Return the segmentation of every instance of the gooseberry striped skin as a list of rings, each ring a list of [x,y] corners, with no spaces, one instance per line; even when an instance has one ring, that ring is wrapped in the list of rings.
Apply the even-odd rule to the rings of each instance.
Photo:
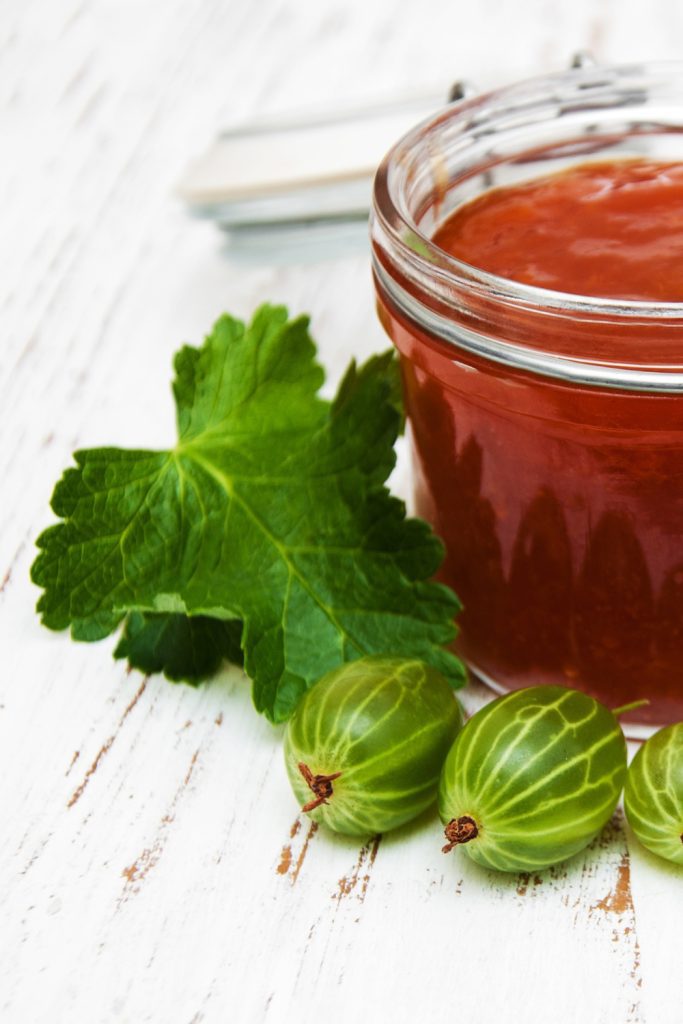
[[[287,726],[285,736],[285,763],[296,798],[314,821],[321,822],[337,832],[355,836],[384,832],[406,823],[434,802],[443,761],[462,722],[460,707],[448,682],[438,671],[419,661],[373,656],[348,663],[322,677],[303,697]]]
[[[677,864],[683,864],[683,722],[661,729],[647,740],[636,754],[628,771],[625,789],[624,804],[629,823],[640,842],[654,853]]]
[[[446,827],[446,852],[458,844],[479,865],[503,871],[537,871],[568,858],[586,846],[601,830],[615,810],[626,773],[626,743],[614,714],[592,698],[575,690],[552,686],[539,686],[520,690],[494,700],[471,718],[458,736],[444,764],[439,791],[439,813]]]

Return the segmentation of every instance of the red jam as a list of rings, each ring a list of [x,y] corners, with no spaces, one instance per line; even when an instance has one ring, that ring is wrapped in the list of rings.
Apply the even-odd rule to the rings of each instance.
[[[524,283],[558,291],[609,298],[660,301],[683,301],[683,165],[626,160],[579,165],[567,171],[508,188],[493,189],[457,210],[435,233],[433,241],[453,256],[482,269]]]
[[[455,349],[407,321],[385,300],[381,317],[401,353],[407,408],[415,453],[417,510],[444,540],[447,552],[441,575],[462,599],[460,649],[475,671],[504,689],[547,682],[581,686],[613,707],[644,697],[652,702],[636,716],[643,722],[663,723],[683,719],[683,396],[592,387],[499,366]],[[461,260],[507,278],[558,291],[620,299],[683,301],[683,166],[635,160],[580,165],[556,175],[489,192],[458,209],[436,232],[433,242]],[[536,347],[589,359],[639,350],[660,365],[683,352],[683,341],[661,336],[650,324],[623,341],[619,326],[561,328],[549,317],[540,334],[539,319],[501,324],[511,338]]]

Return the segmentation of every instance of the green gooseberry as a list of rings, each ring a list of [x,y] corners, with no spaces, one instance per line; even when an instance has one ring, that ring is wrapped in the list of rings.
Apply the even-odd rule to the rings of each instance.
[[[473,860],[486,867],[504,871],[537,871],[568,858],[586,846],[604,827],[616,807],[625,777],[627,763],[625,738],[614,714],[596,700],[578,691],[556,686],[538,686],[515,691],[492,701],[469,720],[455,740],[444,765],[439,788],[439,812],[444,823],[447,842],[444,853],[460,845]]]
[[[447,680],[435,669],[420,661],[378,656],[370,656],[348,663],[326,674],[303,696],[285,731],[285,763],[290,782],[303,810],[335,831],[354,836],[383,832],[401,825],[418,815],[435,800],[440,772],[447,753],[463,721],[460,707]]]
[[[654,853],[677,864],[683,864],[683,722],[661,729],[649,738],[637,752],[628,771],[625,788],[624,805],[629,824],[642,844]]]

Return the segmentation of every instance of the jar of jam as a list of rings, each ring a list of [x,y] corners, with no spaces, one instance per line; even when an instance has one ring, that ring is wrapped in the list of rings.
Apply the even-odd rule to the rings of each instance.
[[[523,83],[455,104],[416,128],[389,152],[376,176],[372,222],[373,264],[380,319],[399,352],[414,467],[416,512],[431,523],[447,547],[441,575],[463,601],[458,645],[471,670],[498,691],[544,682],[580,687],[613,707],[646,698],[650,703],[631,715],[638,733],[683,718],[683,65],[584,68]]]

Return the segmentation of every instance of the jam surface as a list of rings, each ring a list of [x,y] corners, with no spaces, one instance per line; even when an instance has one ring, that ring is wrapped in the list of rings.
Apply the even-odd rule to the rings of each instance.
[[[462,600],[460,651],[474,670],[503,689],[545,683],[579,686],[613,707],[645,697],[652,703],[630,719],[659,724],[683,719],[683,396],[593,388],[498,366],[460,351],[454,360],[452,347],[403,317],[380,293],[380,316],[400,353],[414,457],[416,508],[442,538],[447,550],[440,577],[454,588]],[[683,300],[683,167],[637,160],[584,165],[530,183],[492,191],[460,208],[435,234],[436,243],[466,262],[527,283],[577,293],[644,299]],[[539,317],[520,324],[530,345],[538,341]],[[637,324],[635,342],[648,347]]]
[[[493,189],[456,210],[434,235],[433,241],[450,254],[470,264],[503,277],[552,290],[607,298],[683,302],[683,165],[639,159],[585,164],[513,187]]]

